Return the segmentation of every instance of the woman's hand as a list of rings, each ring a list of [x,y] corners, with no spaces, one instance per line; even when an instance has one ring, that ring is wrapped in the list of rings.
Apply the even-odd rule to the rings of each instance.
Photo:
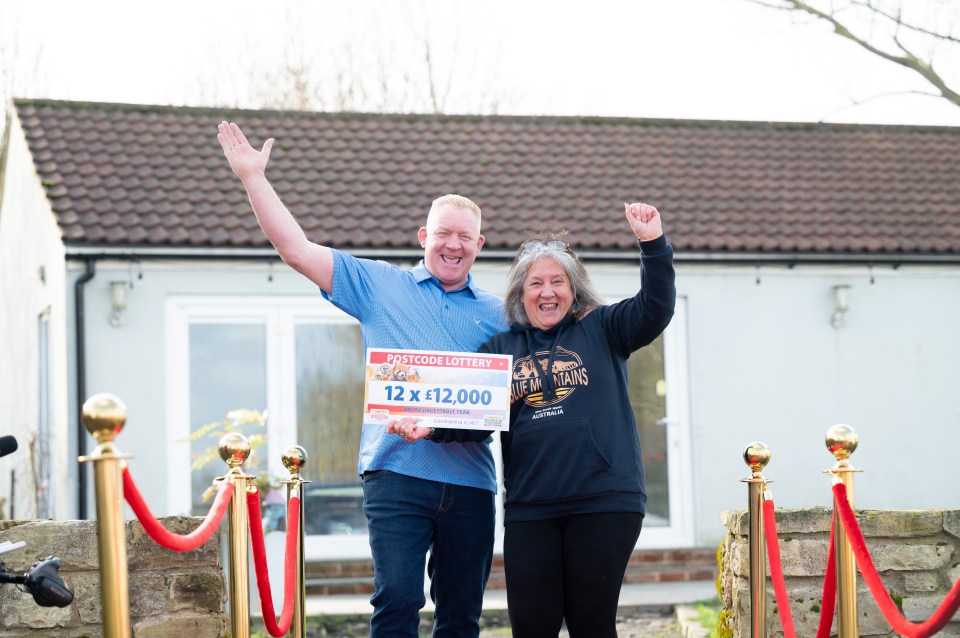
[[[418,425],[420,419],[408,417],[401,418],[403,419],[389,421],[386,428],[387,433],[397,434],[403,438],[408,442],[416,441],[428,437],[431,432],[431,428]]]
[[[628,222],[636,237],[641,241],[649,241],[660,237],[663,233],[660,215],[657,209],[650,205],[642,203],[625,203],[625,214]]]

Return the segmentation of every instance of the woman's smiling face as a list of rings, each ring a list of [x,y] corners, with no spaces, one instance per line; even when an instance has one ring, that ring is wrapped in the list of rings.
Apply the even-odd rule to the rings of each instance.
[[[532,264],[523,285],[523,305],[530,323],[539,329],[547,329],[557,324],[568,314],[573,302],[573,295],[569,279],[563,267],[553,259],[543,257]]]

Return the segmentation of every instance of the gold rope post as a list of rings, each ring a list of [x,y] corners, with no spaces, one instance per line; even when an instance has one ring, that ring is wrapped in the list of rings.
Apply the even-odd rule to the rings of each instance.
[[[857,600],[857,575],[855,557],[839,516],[839,511],[835,508],[833,524],[837,583],[837,605],[836,610],[838,638],[858,638]],[[837,460],[832,469],[825,471],[833,476],[833,483],[841,482],[845,485],[848,499],[852,510],[854,506],[854,490],[853,473],[860,471],[853,468],[847,460],[858,446],[858,437],[853,428],[845,424],[836,424],[827,431],[825,443],[828,449]]]
[[[129,455],[121,455],[113,444],[113,440],[124,427],[127,415],[127,407],[119,398],[109,394],[97,394],[87,399],[82,407],[82,419],[87,430],[97,440],[98,445],[89,457],[79,457],[79,462],[93,462],[97,523],[103,638],[129,638],[131,634],[126,546],[126,542],[122,506],[123,495],[121,473],[122,459]]]
[[[229,586],[229,600],[231,620],[231,638],[250,638],[249,572],[248,561],[249,542],[248,531],[248,515],[246,499],[248,490],[256,489],[251,481],[254,477],[244,473],[242,466],[249,456],[251,448],[247,439],[242,433],[232,432],[221,437],[218,446],[219,455],[227,464],[229,468],[226,475],[216,480],[233,481],[234,489],[230,506],[228,555],[230,579]]]
[[[295,496],[300,498],[299,513],[299,532],[297,541],[296,582],[296,589],[294,603],[294,613],[288,634],[289,638],[305,638],[305,558],[304,554],[305,526],[305,499],[303,494],[302,485],[311,482],[303,479],[300,473],[307,460],[307,454],[304,448],[300,446],[292,446],[285,449],[282,455],[282,463],[290,473],[289,479],[285,482],[287,486],[287,500]]]
[[[766,554],[763,512],[763,500],[767,482],[762,473],[763,468],[769,463],[771,456],[769,448],[763,442],[755,441],[747,445],[743,454],[744,461],[752,470],[751,476],[740,481],[748,483],[749,547],[749,572],[751,616],[751,638],[767,637],[766,593]]]

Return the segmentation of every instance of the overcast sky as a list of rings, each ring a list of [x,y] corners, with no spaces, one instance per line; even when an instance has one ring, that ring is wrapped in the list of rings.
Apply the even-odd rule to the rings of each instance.
[[[359,110],[430,110],[429,85],[435,88],[445,112],[578,115],[719,119],[960,125],[960,108],[935,98],[911,95],[873,99],[880,94],[931,89],[913,75],[838,38],[823,25],[743,0],[473,0],[169,0],[147,3],[136,0],[0,0],[0,39],[8,62],[14,45],[19,95],[113,102],[186,105],[220,104],[259,107],[267,92],[282,90],[284,59],[308,68],[322,100],[318,108],[337,108],[337,97],[353,86],[350,105]],[[434,82],[426,81],[426,48],[430,48]]]

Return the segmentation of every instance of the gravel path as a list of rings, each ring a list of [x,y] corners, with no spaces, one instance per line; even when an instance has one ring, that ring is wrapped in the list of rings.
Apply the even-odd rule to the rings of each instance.
[[[655,607],[621,607],[618,614],[617,630],[619,638],[680,638],[681,634],[672,606],[659,606]],[[480,638],[509,638],[511,634],[505,612],[502,613],[502,618],[484,611],[484,627],[480,634]],[[559,638],[568,638],[569,634],[564,628],[559,634]]]
[[[617,626],[619,638],[681,638],[681,632],[672,605],[655,606],[620,607]],[[306,638],[361,638],[369,635],[369,616],[332,616],[307,619]],[[512,635],[506,610],[486,610],[482,617],[480,638],[510,638]],[[427,616],[420,624],[421,637],[426,638],[430,636],[432,624]],[[264,638],[268,635],[259,623],[253,623],[251,635],[255,638]],[[563,628],[557,638],[568,638],[569,634]]]

